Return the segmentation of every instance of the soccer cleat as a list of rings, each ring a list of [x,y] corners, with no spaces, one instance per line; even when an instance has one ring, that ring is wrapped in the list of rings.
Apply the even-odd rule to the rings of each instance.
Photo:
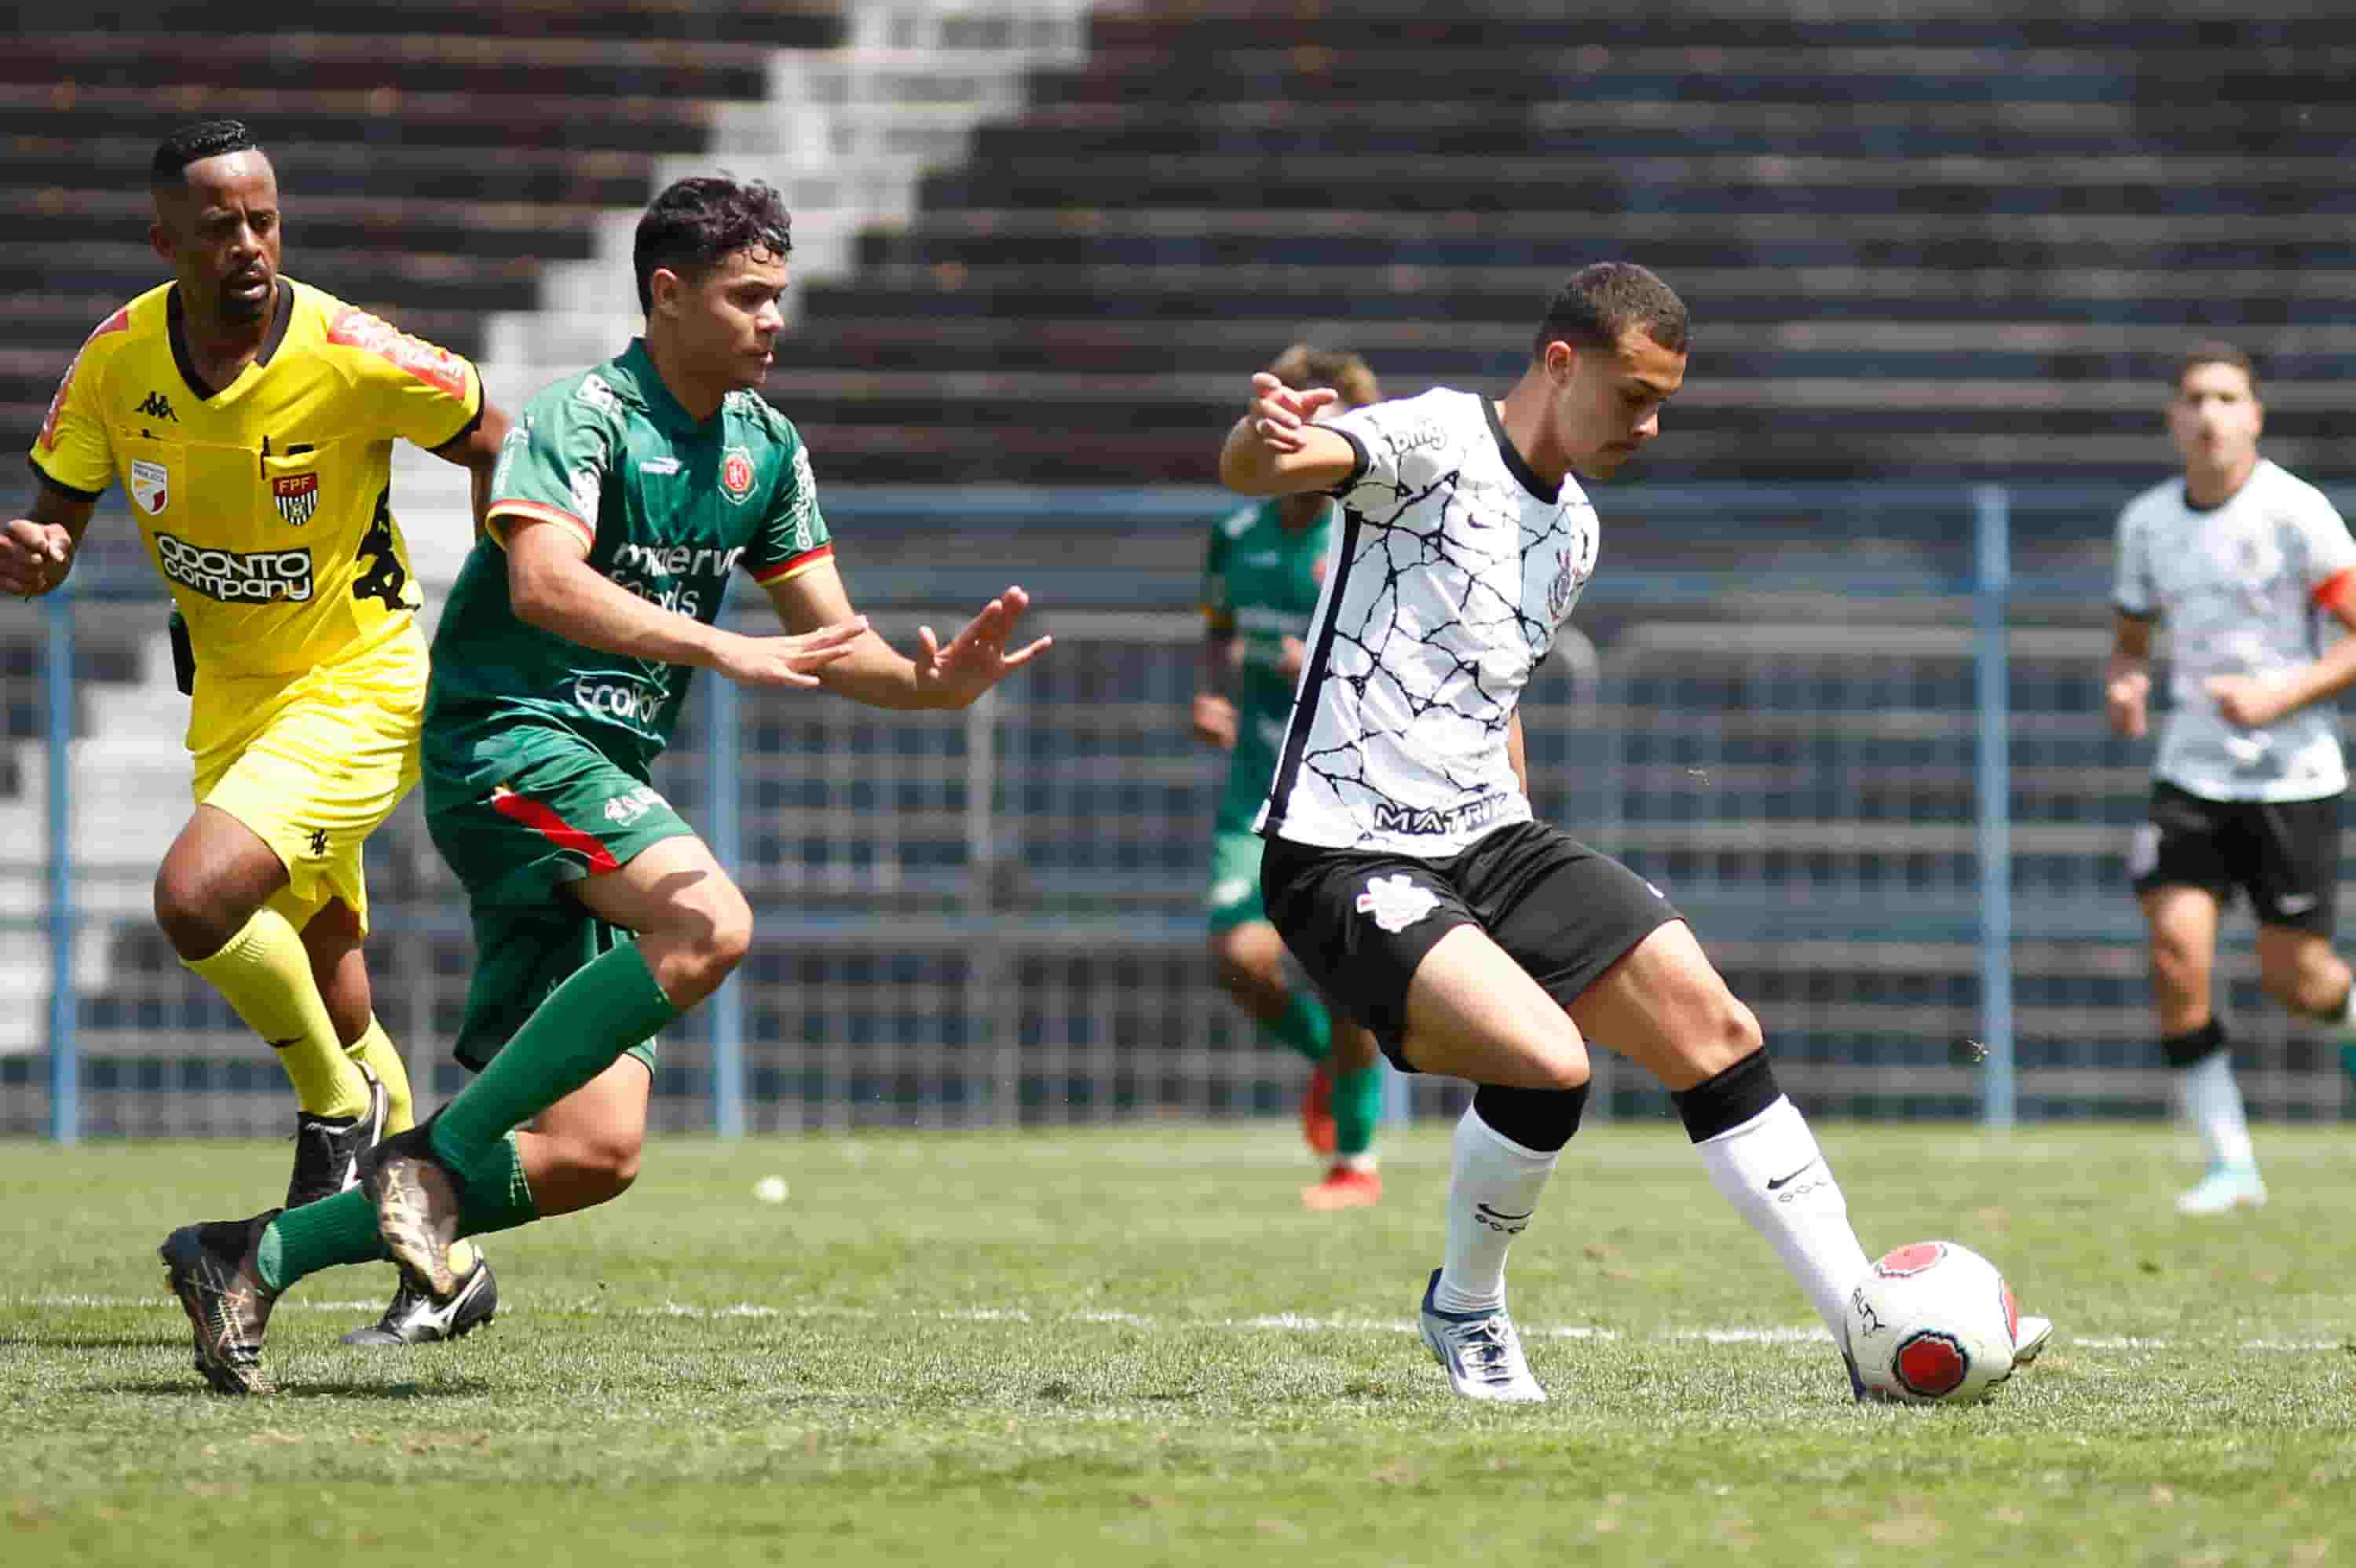
[[[276,1390],[259,1362],[266,1324],[277,1293],[265,1288],[259,1275],[257,1255],[262,1232],[280,1211],[273,1210],[245,1221],[200,1223],[176,1229],[158,1249],[167,1281],[190,1319],[194,1332],[194,1365],[214,1390],[226,1394],[269,1394]]]
[[[2023,1314],[2019,1318],[2016,1331],[2013,1366],[2017,1370],[2033,1363],[2048,1343],[2053,1329],[2052,1321],[2045,1317]]]
[[[496,1281],[487,1258],[477,1248],[476,1266],[461,1279],[455,1296],[439,1303],[429,1294],[413,1288],[406,1275],[379,1323],[342,1335],[342,1343],[357,1346],[415,1345],[457,1339],[495,1319],[498,1300]]]
[[[2212,1165],[2199,1183],[2179,1196],[2174,1204],[2178,1213],[2190,1216],[2209,1216],[2225,1213],[2239,1206],[2260,1207],[2266,1201],[2265,1189],[2254,1165]]]
[[[432,1152],[429,1122],[384,1140],[362,1155],[359,1163],[359,1182],[376,1210],[380,1237],[405,1275],[405,1283],[441,1302],[448,1302],[458,1294],[460,1282],[449,1264],[449,1247],[456,1239],[463,1189],[462,1179]]]
[[[1301,1202],[1312,1211],[1328,1211],[1374,1206],[1379,1201],[1383,1187],[1376,1170],[1355,1168],[1346,1165],[1334,1165],[1323,1180],[1301,1190]]]
[[[381,1083],[363,1064],[359,1070],[367,1080],[369,1102],[367,1112],[357,1117],[323,1118],[298,1112],[294,1164],[284,1206],[291,1210],[334,1195],[357,1184],[357,1164],[359,1155],[380,1141],[389,1112],[389,1094]]]
[[[1301,1113],[1304,1138],[1312,1153],[1323,1157],[1332,1157],[1337,1147],[1336,1125],[1330,1107],[1333,1079],[1329,1061],[1315,1062],[1304,1095]]]
[[[1422,1339],[1442,1367],[1458,1394],[1479,1401],[1499,1403],[1545,1403],[1547,1397],[1528,1369],[1517,1332],[1504,1309],[1461,1314],[1443,1311],[1436,1307],[1434,1297],[1441,1271],[1434,1269],[1420,1306],[1419,1324]]]

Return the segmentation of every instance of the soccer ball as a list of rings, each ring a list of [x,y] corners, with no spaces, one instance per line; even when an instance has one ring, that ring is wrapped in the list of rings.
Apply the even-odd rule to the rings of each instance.
[[[1848,1349],[1867,1388],[1906,1403],[1969,1403],[1980,1399],[2012,1372],[2019,1317],[2013,1291],[1993,1263],[1953,1241],[1926,1241],[1901,1246],[1876,1261],[1850,1295],[1847,1312]]]

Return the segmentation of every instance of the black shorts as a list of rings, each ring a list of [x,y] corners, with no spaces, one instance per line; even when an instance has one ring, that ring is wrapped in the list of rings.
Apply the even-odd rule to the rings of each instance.
[[[1342,1010],[1371,1029],[1387,1056],[1403,1071],[1418,1071],[1400,1055],[1409,981],[1425,955],[1453,928],[1476,924],[1565,1008],[1654,930],[1682,916],[1658,890],[1617,862],[1547,825],[1532,822],[1500,827],[1454,857],[1440,859],[1306,846],[1270,837],[1262,851],[1261,878],[1266,912],[1294,956]]]
[[[2329,936],[2336,925],[2340,795],[2290,802],[2221,802],[2202,798],[2162,780],[2153,787],[2148,821],[2138,829],[2128,856],[2128,870],[2137,895],[2163,886],[2193,886],[2209,890],[2229,906],[2236,888],[2246,891],[2260,923]]]

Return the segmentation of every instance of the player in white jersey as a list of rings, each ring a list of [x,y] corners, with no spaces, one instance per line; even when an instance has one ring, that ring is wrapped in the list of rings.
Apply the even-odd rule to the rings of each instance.
[[[1663,281],[1632,263],[1585,268],[1557,295],[1538,329],[1528,369],[1503,400],[1444,389],[1314,421],[1334,395],[1261,377],[1220,455],[1222,481],[1248,495],[1329,491],[1340,500],[1343,528],[1309,636],[1309,657],[1261,822],[1266,910],[1295,955],[1406,1071],[1457,1075],[1479,1085],[1455,1132],[1443,1265],[1430,1277],[1420,1310],[1421,1335],[1461,1395],[1494,1402],[1544,1400],[1505,1307],[1505,1258],[1582,1116],[1591,1037],[1641,1063],[1667,1086],[1713,1184],[1772,1244],[1839,1343],[1849,1295],[1870,1265],[1849,1224],[1844,1195],[1799,1111],[1778,1091],[1755,1016],[1732,995],[1668,900],[1624,867],[1531,816],[1516,702],[1589,579],[1598,556],[1598,519],[1578,479],[1607,477],[1658,433],[1661,408],[1684,381],[1688,315]],[[2041,1350],[2051,1323],[2022,1318],[2015,1365]]]
[[[2255,912],[2261,985],[2287,1011],[2331,1025],[2342,1035],[2342,1060],[2356,1072],[2356,1003],[2350,967],[2333,952],[2340,799],[2348,784],[2332,698],[2355,681],[2356,581],[2356,539],[2323,494],[2257,453],[2264,412],[2249,357],[2228,344],[2201,343],[2182,359],[2167,415],[2184,475],[2141,494],[2122,511],[2117,528],[2115,645],[2106,667],[2107,717],[2122,735],[2146,732],[2152,624],[2164,618],[2170,629],[2171,710],[2155,759],[2150,816],[2132,841],[2128,869],[2148,925],[2161,1058],[2176,1073],[2179,1102],[2205,1141],[2209,1169],[2176,1203],[2185,1214],[2215,1214],[2265,1200],[2224,1033],[2211,994],[2219,915],[2240,888]]]

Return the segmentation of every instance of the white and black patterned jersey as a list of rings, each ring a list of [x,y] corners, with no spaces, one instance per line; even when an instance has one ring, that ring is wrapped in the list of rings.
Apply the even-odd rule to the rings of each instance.
[[[1593,570],[1599,544],[1595,512],[1575,480],[1547,485],[1512,445],[1488,398],[1442,389],[1351,411],[1327,422],[1356,449],[1357,467],[1335,491],[1342,513],[1275,778],[1257,825],[1261,832],[1301,844],[1446,858],[1502,826],[1530,819],[1532,809],[1509,764],[1506,735],[1521,689],[1547,654]]]
[[[2266,802],[2321,798],[2348,787],[2337,710],[2329,702],[2312,704],[2262,730],[2228,723],[2203,688],[2207,678],[2222,675],[2268,677],[2314,661],[2336,624],[2322,607],[2356,567],[2356,544],[2334,507],[2319,490],[2263,459],[2233,496],[2208,510],[2189,505],[2180,479],[2157,485],[2130,502],[2118,518],[2115,603],[2126,615],[2163,619],[2169,627],[2171,711],[2163,729],[2154,769],[2156,776],[2206,799]]]

